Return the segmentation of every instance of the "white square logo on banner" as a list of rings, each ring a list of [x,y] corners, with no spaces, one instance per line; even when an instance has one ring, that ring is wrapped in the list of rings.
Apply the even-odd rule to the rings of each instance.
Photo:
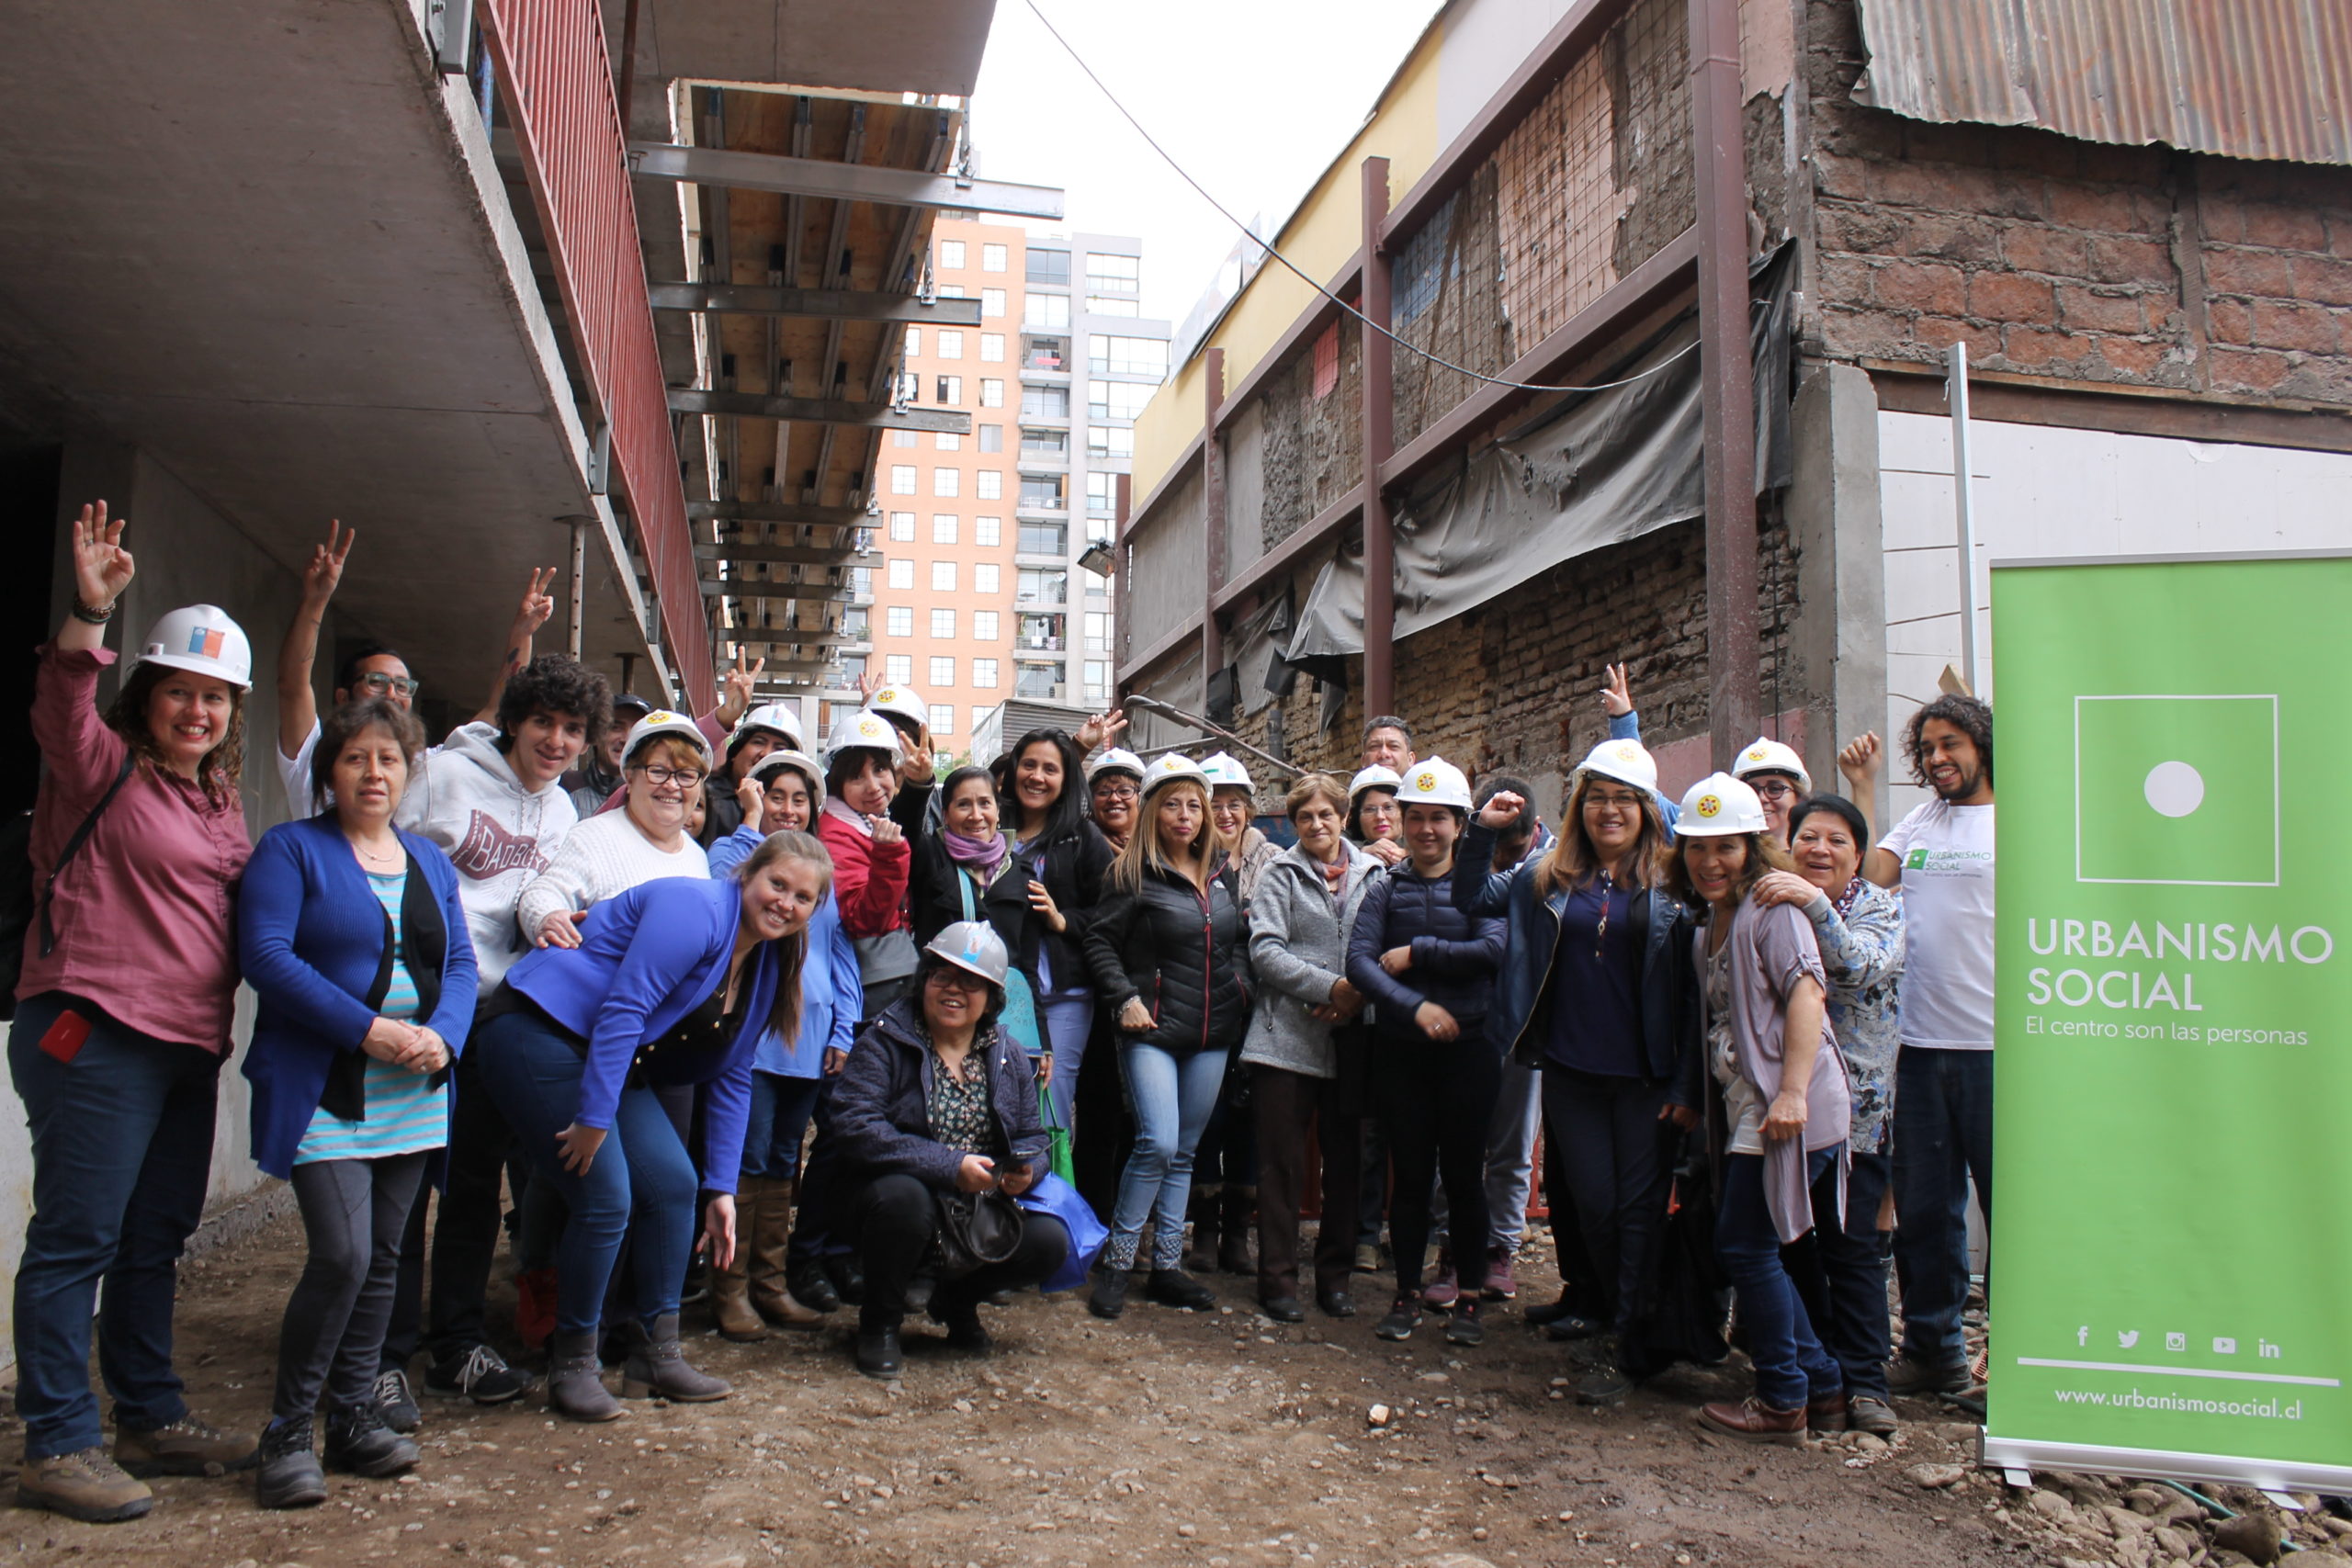
[[[2280,880],[2278,697],[2274,694],[2101,694],[2075,698],[2076,881],[2086,883],[2277,887]]]

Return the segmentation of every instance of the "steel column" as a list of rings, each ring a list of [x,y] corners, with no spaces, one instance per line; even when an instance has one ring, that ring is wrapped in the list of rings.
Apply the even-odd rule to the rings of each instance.
[[[1114,580],[1113,584],[1114,622],[1110,642],[1112,648],[1114,696],[1123,700],[1125,685],[1121,672],[1125,663],[1124,653],[1130,624],[1131,576],[1127,535],[1133,502],[1133,475],[1123,472],[1114,477]]]
[[[1695,169],[1703,428],[1706,598],[1709,629],[1709,708],[1713,761],[1720,764],[1761,731],[1753,386],[1749,324],[1747,202],[1745,167],[1738,0],[1689,0],[1690,91]]]
[[[1366,158],[1362,169],[1363,281],[1360,307],[1367,322],[1362,333],[1362,518],[1365,590],[1363,626],[1364,716],[1394,712],[1394,565],[1390,512],[1380,484],[1380,470],[1393,451],[1393,345],[1385,333],[1390,322],[1392,260],[1381,241],[1389,201],[1389,160],[1377,156]]]
[[[1226,476],[1223,448],[1217,434],[1218,414],[1225,394],[1225,350],[1214,345],[1206,350],[1204,368],[1204,437],[1203,448],[1203,520],[1205,559],[1202,635],[1204,691],[1223,664],[1222,637],[1213,603],[1226,575],[1227,548]]]

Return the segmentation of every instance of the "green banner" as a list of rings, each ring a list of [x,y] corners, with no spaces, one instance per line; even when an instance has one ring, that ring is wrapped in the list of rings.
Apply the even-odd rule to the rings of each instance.
[[[1997,1047],[1987,1462],[2352,1492],[2352,558],[2272,558],[2004,566],[1992,574],[1997,689]]]

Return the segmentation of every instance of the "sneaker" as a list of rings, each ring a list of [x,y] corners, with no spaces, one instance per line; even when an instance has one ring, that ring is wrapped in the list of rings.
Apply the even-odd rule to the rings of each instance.
[[[1438,1255],[1434,1276],[1422,1291],[1421,1299],[1426,1307],[1444,1311],[1453,1307],[1461,1296],[1457,1274],[1449,1251],[1441,1250]]]
[[[307,1416],[275,1420],[265,1429],[259,1445],[255,1495],[257,1505],[264,1509],[283,1509],[321,1506],[329,1496],[324,1473],[314,1450],[314,1421]]]
[[[425,1374],[424,1384],[427,1393],[447,1399],[469,1398],[478,1404],[488,1406],[506,1404],[518,1398],[532,1386],[530,1379],[510,1368],[501,1354],[487,1344],[476,1344],[465,1351],[436,1360]]]
[[[1714,1431],[1744,1440],[1802,1446],[1806,1438],[1807,1407],[1800,1405],[1784,1409],[1768,1405],[1753,1395],[1737,1404],[1715,1403],[1703,1405],[1697,1417],[1702,1424]]]
[[[1487,1272],[1482,1293],[1489,1301],[1508,1301],[1515,1298],[1516,1287],[1512,1270],[1515,1249],[1500,1244],[1495,1244],[1489,1247]]]
[[[1484,1337],[1484,1328],[1480,1319],[1482,1302],[1478,1297],[1464,1297],[1459,1301],[1445,1328],[1445,1338],[1449,1344],[1466,1347],[1478,1345]]]
[[[220,1475],[250,1468],[257,1460],[258,1445],[256,1438],[222,1433],[192,1415],[187,1415],[165,1427],[143,1429],[126,1427],[118,1416],[114,1460],[132,1476],[174,1475]]]
[[[1148,1299],[1163,1305],[1192,1311],[1205,1311],[1216,1307],[1217,1298],[1212,1290],[1180,1269],[1154,1269],[1147,1279],[1146,1291]]]
[[[91,1524],[119,1522],[145,1516],[154,1505],[151,1489],[119,1467],[98,1444],[81,1450],[28,1461],[17,1474],[17,1506],[44,1509]]]
[[[1414,1293],[1405,1292],[1396,1298],[1389,1311],[1375,1327],[1375,1337],[1385,1340],[1399,1342],[1408,1339],[1418,1325],[1420,1315],[1421,1299]]]
[[[386,1425],[397,1434],[412,1434],[420,1429],[422,1416],[409,1376],[404,1369],[393,1368],[380,1373],[374,1386],[374,1395]]]
[[[1887,1364],[1887,1384],[1891,1394],[1897,1396],[1963,1393],[1971,1386],[1971,1368],[1965,1359],[1944,1364],[1932,1364],[1917,1360],[1906,1354],[1896,1357]]]
[[[1894,1438],[1899,1427],[1899,1423],[1888,1402],[1872,1395],[1859,1394],[1849,1396],[1847,1407],[1847,1430],[1868,1433],[1884,1439]]]
[[[1367,1273],[1377,1273],[1382,1266],[1377,1244],[1360,1244],[1355,1247],[1352,1267],[1353,1272]]]
[[[422,1458],[415,1441],[391,1430],[384,1422],[379,1407],[371,1400],[361,1404],[339,1407],[331,1412],[327,1425],[325,1461],[334,1468],[371,1479],[388,1478],[412,1469]]]
[[[1572,1314],[1549,1318],[1544,1325],[1546,1337],[1554,1341],[1577,1342],[1597,1337],[1605,1332],[1605,1326],[1599,1322]]]

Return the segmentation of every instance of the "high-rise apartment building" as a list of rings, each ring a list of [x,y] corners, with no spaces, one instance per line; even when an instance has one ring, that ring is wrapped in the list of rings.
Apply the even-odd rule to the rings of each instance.
[[[932,732],[942,755],[967,753],[978,718],[1013,695],[1094,707],[1107,705],[1112,691],[1112,585],[1079,564],[1090,543],[1111,537],[1117,475],[1129,471],[1134,418],[1166,376],[1170,324],[1139,315],[1140,241],[1117,236],[1033,234],[1020,227],[944,218],[934,226],[929,262],[938,293],[983,301],[978,328],[909,327],[899,393],[909,406],[969,411],[970,436],[896,431],[884,439],[875,471],[874,558],[854,570],[839,683],[822,694],[827,722],[856,705],[855,682],[869,671],[919,691],[930,705]]]

